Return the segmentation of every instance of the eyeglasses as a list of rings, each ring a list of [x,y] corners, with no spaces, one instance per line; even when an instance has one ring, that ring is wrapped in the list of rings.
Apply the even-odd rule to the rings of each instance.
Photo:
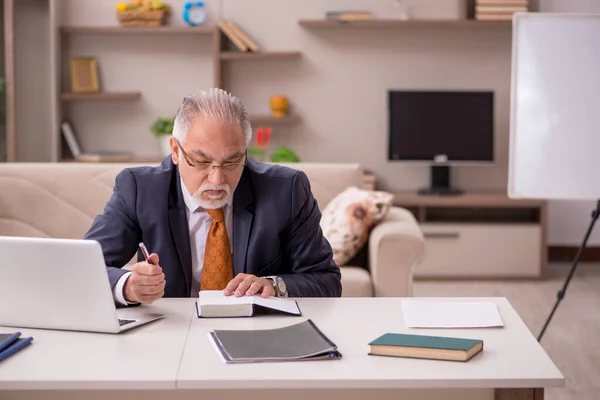
[[[185,151],[178,140],[177,143],[183,155],[185,160],[189,166],[194,168],[200,171],[207,172],[210,176],[217,168],[221,168],[224,173],[233,171],[242,166],[245,166],[247,161],[247,149],[244,156],[244,162],[239,162],[225,163],[222,165],[213,165],[212,162],[194,162],[190,161],[190,157]]]

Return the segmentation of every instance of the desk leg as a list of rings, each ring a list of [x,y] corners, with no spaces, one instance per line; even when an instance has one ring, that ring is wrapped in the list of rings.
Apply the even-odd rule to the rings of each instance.
[[[544,400],[544,388],[534,388],[532,389],[495,389],[494,394],[494,400]]]

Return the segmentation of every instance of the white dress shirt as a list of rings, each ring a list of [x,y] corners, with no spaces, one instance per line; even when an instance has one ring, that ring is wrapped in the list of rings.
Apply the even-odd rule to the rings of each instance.
[[[193,198],[182,181],[180,181],[183,194],[183,198],[186,206],[186,212],[188,223],[192,264],[192,276],[191,297],[198,297],[207,235],[212,222],[211,217],[203,209],[199,204],[197,199]],[[127,272],[118,280],[113,290],[113,296],[115,301],[123,305],[134,304],[126,301],[123,293],[124,285],[131,272]],[[233,220],[231,200],[233,196],[231,196],[228,202],[223,208],[226,228],[228,235],[231,250],[233,254],[232,228]],[[148,250],[152,253],[152,248]]]

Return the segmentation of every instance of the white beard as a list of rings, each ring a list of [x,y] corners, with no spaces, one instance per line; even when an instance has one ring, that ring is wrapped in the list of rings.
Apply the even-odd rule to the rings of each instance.
[[[221,185],[205,184],[200,187],[193,195],[203,209],[216,209],[224,207],[228,202],[230,198],[231,194],[230,189],[228,185]],[[222,190],[225,192],[225,196],[220,196],[216,198],[212,198],[212,196],[208,196],[209,201],[202,197],[202,194],[208,190]]]

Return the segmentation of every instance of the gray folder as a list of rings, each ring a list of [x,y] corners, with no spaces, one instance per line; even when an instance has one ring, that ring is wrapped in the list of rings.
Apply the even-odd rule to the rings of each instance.
[[[342,357],[335,344],[324,335],[317,327],[311,319],[299,323],[281,328],[262,330],[215,330],[210,334],[226,363],[276,362],[283,361],[318,360],[336,360]]]

